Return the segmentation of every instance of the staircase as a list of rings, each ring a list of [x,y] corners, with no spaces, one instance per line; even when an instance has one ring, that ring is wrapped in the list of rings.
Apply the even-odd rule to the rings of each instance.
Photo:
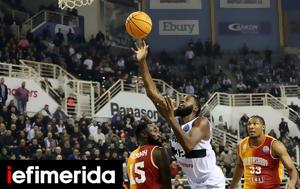
[[[37,85],[41,86],[41,82],[43,79],[39,76],[35,70],[25,65],[17,65],[2,63],[0,63],[0,75],[3,76],[10,77],[25,78],[34,80]],[[44,91],[52,97],[52,99],[56,101],[58,103],[56,104],[62,105],[62,103],[61,99],[59,95],[51,86],[44,87],[46,88],[41,87]]]
[[[125,83],[124,82],[123,80],[119,80],[113,85],[103,94],[95,101],[95,112],[97,112],[103,107],[117,94],[121,91],[130,91],[136,93],[141,93],[145,92],[142,90],[143,86],[144,85],[138,82],[137,82],[133,84],[129,84]],[[178,92],[178,91],[171,86],[169,85],[165,82],[161,80],[157,79],[153,79],[154,82],[158,88],[162,90],[160,91],[162,95],[168,95],[174,98],[176,102],[178,106],[180,102],[180,99],[186,95],[188,94]],[[167,94],[167,91],[171,92],[171,94]]]
[[[100,88],[100,84],[97,82],[79,80],[70,74],[61,67],[57,65],[53,64],[39,62],[24,60],[20,60],[21,64],[26,66],[32,68],[35,72],[40,78],[42,81],[44,77],[45,78],[53,79],[57,80],[58,77],[62,75],[66,77],[66,81],[63,85],[62,83],[65,94],[66,99],[63,99],[63,107],[69,114],[74,115],[82,115],[83,113],[88,117],[93,117],[95,114],[94,107],[94,103],[96,99],[101,97],[97,94],[99,94]],[[77,102],[76,104],[76,108],[71,108],[68,112],[67,102],[67,97],[71,96],[75,97]],[[68,86],[72,86],[70,92],[70,87]]]

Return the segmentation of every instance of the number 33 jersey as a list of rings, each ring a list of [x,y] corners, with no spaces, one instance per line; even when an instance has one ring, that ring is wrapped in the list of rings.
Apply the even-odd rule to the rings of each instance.
[[[244,178],[245,180],[244,185],[244,189],[280,189],[280,185],[283,175],[283,165],[279,159],[272,156],[272,152],[271,150],[272,144],[275,139],[271,137],[266,135],[265,141],[261,145],[257,147],[249,147],[249,137],[247,137],[240,142],[239,147],[239,156],[243,162],[244,170]]]
[[[157,166],[155,165],[152,154],[155,148],[159,147],[158,146],[148,145],[144,145],[146,146],[141,146],[139,147],[131,153],[129,158],[128,159],[126,169],[130,185],[130,189],[162,189],[162,185],[160,183],[159,174],[159,170]]]

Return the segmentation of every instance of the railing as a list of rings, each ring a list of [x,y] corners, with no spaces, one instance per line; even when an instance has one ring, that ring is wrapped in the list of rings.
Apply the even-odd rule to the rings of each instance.
[[[290,85],[288,86],[280,86],[281,94],[281,96],[286,97],[299,97],[300,95],[299,96],[300,92],[300,88],[296,85]]]
[[[271,106],[272,108],[277,110],[287,117],[292,121],[297,124],[297,123],[299,119],[298,113],[276,98],[271,95],[267,93],[249,94],[233,94],[219,93],[215,93],[206,103],[203,107],[202,112],[207,113],[209,113],[216,105],[235,106]]]
[[[97,112],[109,102],[118,92],[123,91],[130,91],[132,92],[145,94],[144,86],[142,82],[139,82],[142,80],[137,80],[136,82],[132,83],[126,83],[122,80],[119,80],[112,86],[103,94],[95,101],[95,112]],[[162,95],[166,95],[168,90],[173,91],[172,93],[173,95],[172,96],[176,98],[176,104],[178,105],[180,101],[181,98],[188,94],[181,93],[177,91],[169,85],[163,81],[158,79],[154,79],[155,84],[159,87],[158,88],[162,87],[160,91]]]
[[[73,86],[77,88],[77,85],[79,85],[78,92],[79,94],[83,94],[90,95],[91,93],[91,88],[93,87],[96,92],[100,91],[100,86],[99,82],[95,82],[89,81],[79,80],[60,66],[54,64],[25,60],[20,60],[20,62],[36,70],[40,77],[47,78],[56,79],[60,76],[65,76],[68,82],[72,80]]]
[[[178,106],[180,102],[180,98],[181,99],[185,96],[189,94],[182,93],[176,90],[170,85],[163,81],[158,79],[153,79],[154,83],[155,81],[156,86],[158,89],[162,94],[163,95],[167,95],[175,99],[176,101],[176,105]]]
[[[103,94],[95,101],[95,112],[97,112],[103,107],[117,94],[121,91],[124,91],[124,84],[123,80],[119,80],[113,85]],[[127,86],[126,87],[127,89]]]
[[[299,120],[298,113],[291,109],[285,104],[283,103],[279,100],[271,95],[267,93],[251,94],[234,94],[218,93],[214,93],[214,95],[210,97],[210,98],[203,107],[202,109],[202,113],[206,114],[210,114],[211,110],[213,110],[217,105],[234,106],[270,106],[274,109],[281,112],[281,113],[287,117],[292,121],[297,124],[298,120]],[[225,137],[225,133],[221,134],[218,130],[218,133],[216,137],[216,141],[222,142],[222,137],[224,138]],[[299,148],[300,147],[296,146],[296,162],[299,166]],[[226,137],[226,141],[229,137],[227,132]],[[233,139],[228,139],[232,141],[233,143]]]
[[[23,78],[32,79],[37,83],[40,85],[41,85],[41,81],[42,81],[38,74],[35,71],[35,70],[27,66],[21,65],[8,64],[4,63],[0,63],[0,75],[8,77],[18,77]],[[62,102],[61,99],[60,95],[50,86],[44,88],[42,86],[41,88],[47,93],[59,104],[61,105]]]
[[[30,15],[27,13],[22,11],[16,10],[11,10],[11,12],[13,19],[21,23],[22,23],[29,19]]]
[[[67,99],[65,99],[64,108],[69,114],[76,115],[74,114],[80,115],[84,113],[89,117],[94,117],[95,113],[94,105],[95,99],[95,90],[100,91],[100,84],[97,82],[92,82],[88,81],[78,80],[72,75],[59,66],[52,64],[32,61],[24,60],[20,60],[21,63],[34,69],[39,77],[43,78],[47,78],[56,79],[60,76],[65,76],[66,78],[65,83],[61,83],[62,88],[65,94],[65,97],[76,97],[76,105],[73,109],[68,108],[66,103]]]
[[[79,18],[75,16],[73,16],[67,15],[61,12],[57,12],[42,10],[24,22],[23,27],[23,31],[26,32],[29,30],[33,31],[34,29],[35,31],[36,27],[45,22],[50,21],[55,23],[58,24],[66,25],[74,27],[79,27]]]
[[[220,145],[225,146],[226,143],[230,146],[228,147],[235,148],[240,139],[236,136],[222,130],[215,127],[214,126],[213,133],[213,142]]]

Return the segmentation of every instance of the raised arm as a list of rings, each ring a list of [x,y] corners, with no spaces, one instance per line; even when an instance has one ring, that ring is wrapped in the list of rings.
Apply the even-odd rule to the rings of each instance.
[[[136,49],[131,49],[135,52],[138,63],[139,69],[139,71],[142,76],[146,91],[148,97],[151,99],[155,106],[157,106],[157,104],[164,103],[164,99],[163,99],[162,95],[160,95],[153,80],[148,68],[146,60],[148,52],[148,45],[147,45],[144,40],[143,43],[139,45],[136,45]]]
[[[289,180],[286,185],[286,189],[295,189],[296,184],[298,179],[298,174],[296,168],[287,151],[285,147],[280,141],[276,140],[275,140],[272,145],[272,153],[274,156],[279,158],[282,162],[284,166],[287,170],[289,174]]]

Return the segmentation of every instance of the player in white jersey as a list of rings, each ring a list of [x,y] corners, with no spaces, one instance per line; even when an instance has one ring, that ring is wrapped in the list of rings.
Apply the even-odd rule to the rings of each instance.
[[[173,132],[172,144],[177,160],[181,165],[184,173],[188,176],[189,183],[192,189],[225,189],[225,177],[221,170],[216,164],[216,156],[210,144],[212,133],[212,128],[209,122],[205,117],[196,115],[200,112],[200,104],[195,96],[187,96],[181,101],[180,105],[175,112],[171,99],[168,97],[164,97],[158,92],[150,74],[146,63],[146,59],[148,51],[148,45],[144,42],[135,48],[138,48],[133,50],[136,54],[140,72],[142,76],[146,90],[148,96],[152,101],[161,115],[166,119]]]

